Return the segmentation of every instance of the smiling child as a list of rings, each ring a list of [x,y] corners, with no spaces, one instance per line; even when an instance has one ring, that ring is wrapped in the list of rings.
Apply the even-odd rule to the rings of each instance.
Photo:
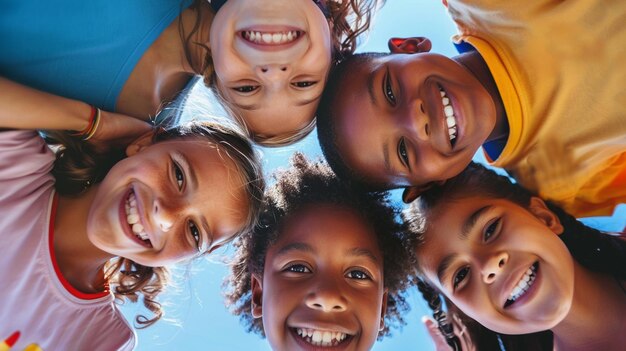
[[[387,334],[390,326],[404,322],[401,315],[407,308],[401,293],[407,285],[408,270],[411,265],[399,225],[394,219],[395,211],[383,195],[358,193],[337,179],[325,163],[310,163],[299,153],[292,160],[292,168],[277,176],[277,183],[267,194],[259,225],[251,234],[242,236],[236,243],[237,255],[229,282],[230,288],[227,297],[234,313],[239,316],[248,329],[266,336],[273,350],[316,350],[334,346],[333,350],[369,350],[379,336]]]
[[[207,254],[254,226],[263,192],[263,182],[256,154],[250,142],[240,133],[214,124],[197,122],[152,130],[137,139],[120,154],[96,152],[90,138],[106,128],[110,120],[102,121],[96,109],[86,130],[72,136],[67,133],[49,133],[62,148],[55,155],[36,131],[25,127],[49,126],[54,122],[59,129],[73,129],[72,119],[66,117],[51,123],[59,106],[43,106],[52,113],[41,118],[17,115],[10,111],[41,109],[41,92],[15,86],[1,104],[22,107],[3,109],[0,113],[0,192],[0,247],[4,248],[0,259],[3,287],[0,291],[0,335],[10,335],[17,331],[21,336],[14,349],[23,349],[27,344],[35,343],[47,350],[132,350],[136,343],[135,333],[118,310],[114,300],[137,302],[139,298],[152,315],[139,315],[135,320],[139,327],[149,326],[162,317],[163,310],[157,298],[168,283],[168,266]],[[16,92],[25,93],[26,97],[15,96]]]
[[[524,1],[501,2],[485,0],[466,4],[462,1],[448,1],[448,10],[460,29],[455,39],[468,51],[451,58],[429,52],[432,44],[425,38],[394,38],[388,41],[392,54],[360,54],[346,60],[333,69],[318,112],[318,134],[324,153],[334,170],[373,189],[405,188],[404,199],[411,202],[422,191],[457,174],[464,169],[481,146],[492,165],[505,168],[521,183],[546,198],[557,202],[577,217],[610,214],[615,206],[626,201],[626,117],[620,103],[626,71],[621,64],[626,58],[622,43],[626,40],[626,28],[620,24],[626,8],[623,2],[615,1],[608,12],[606,5],[582,0],[563,2],[548,0],[537,2],[530,6]]]
[[[620,237],[600,232],[584,225],[558,207],[547,203],[505,177],[500,176],[478,164],[471,164],[466,170],[443,185],[434,187],[420,196],[403,215],[418,238],[416,253],[419,271],[426,284],[443,294],[458,310],[494,333],[500,333],[504,343],[518,346],[521,341],[514,336],[551,330],[553,337],[549,341],[548,349],[563,350],[621,350],[626,340],[623,331],[626,326],[624,315],[626,311],[626,242]],[[490,349],[484,343],[488,333],[476,338],[477,350]],[[541,338],[541,334],[535,334],[532,338]]]
[[[50,93],[95,105],[107,112],[116,112],[144,120],[152,119],[166,103],[173,101],[195,76],[202,76],[206,84],[214,87],[256,141],[269,145],[289,144],[305,136],[314,128],[314,115],[332,60],[355,50],[357,38],[368,29],[371,17],[379,6],[379,0],[349,0],[340,2],[323,0],[233,0],[226,1],[186,0],[89,1],[64,0],[59,2],[22,1],[0,13],[0,52],[0,75],[17,82]],[[81,115],[85,109],[69,109],[72,114]]]

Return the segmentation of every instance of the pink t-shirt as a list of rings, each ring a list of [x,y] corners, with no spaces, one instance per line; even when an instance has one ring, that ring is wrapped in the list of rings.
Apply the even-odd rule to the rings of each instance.
[[[135,333],[115,305],[113,295],[109,293],[85,294],[72,289],[64,279],[56,273],[56,261],[52,247],[54,212],[56,200],[53,177],[50,173],[55,157],[35,131],[10,130],[0,132],[0,333],[0,342],[16,331],[21,334],[13,349],[22,350],[31,343],[39,345],[44,351],[65,350],[87,350],[92,351],[131,350],[135,347],[136,339]]]

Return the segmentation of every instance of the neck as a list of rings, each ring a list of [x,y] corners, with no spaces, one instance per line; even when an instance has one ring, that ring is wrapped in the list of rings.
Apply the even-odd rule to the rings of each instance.
[[[490,70],[480,54],[476,51],[471,51],[473,52],[464,53],[453,58],[453,59],[461,64],[473,74],[485,88],[490,95],[495,105],[496,115],[496,123],[492,131],[486,140],[487,142],[508,137],[508,122],[502,99]]]
[[[114,256],[99,249],[91,243],[88,237],[86,228],[89,211],[97,189],[97,184],[78,197],[68,197],[60,196],[59,198],[54,226],[54,240],[53,244],[56,260],[62,275],[74,288],[85,293],[93,293],[103,291],[105,283],[103,267]]]
[[[577,351],[596,350],[622,350],[626,340],[625,332],[626,326],[626,296],[614,276],[589,271],[575,262],[575,278],[574,295],[571,308],[564,320],[553,328],[555,350],[573,350]]]

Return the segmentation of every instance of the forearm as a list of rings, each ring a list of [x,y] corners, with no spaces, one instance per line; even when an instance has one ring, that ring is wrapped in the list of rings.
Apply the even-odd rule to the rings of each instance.
[[[91,107],[86,103],[43,92],[0,77],[0,128],[23,129],[49,129],[82,131],[88,126],[91,112]]]

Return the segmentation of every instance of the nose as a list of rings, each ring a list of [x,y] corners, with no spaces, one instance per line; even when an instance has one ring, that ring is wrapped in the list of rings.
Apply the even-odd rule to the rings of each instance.
[[[167,202],[160,199],[155,199],[153,202],[153,216],[152,216],[156,226],[162,231],[165,232],[169,231],[172,227],[174,223],[175,219],[175,211],[166,205]]]
[[[499,252],[488,257],[483,264],[482,270],[481,272],[483,280],[486,284],[490,284],[494,282],[503,270],[508,261],[509,257],[506,252]]]
[[[256,67],[257,74],[260,78],[260,79],[272,82],[288,77],[291,73],[291,66],[288,64],[268,64],[266,65],[260,65]]]
[[[418,98],[413,100],[412,102],[408,104],[408,110],[402,111],[403,115],[403,123],[406,129],[410,130],[410,134],[415,136],[422,141],[427,141],[430,137],[430,128],[428,115],[426,114],[423,100]]]
[[[328,313],[333,312],[341,312],[346,310],[347,306],[346,299],[342,294],[339,288],[335,282],[326,281],[318,283],[315,287],[305,298],[305,302],[308,307],[312,309]]]

